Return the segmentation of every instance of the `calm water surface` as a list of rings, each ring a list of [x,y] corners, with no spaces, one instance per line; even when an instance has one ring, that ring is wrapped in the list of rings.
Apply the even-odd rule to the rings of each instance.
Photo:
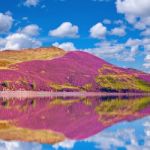
[[[150,150],[150,97],[138,97],[134,96],[130,97],[126,96],[119,97],[115,96],[107,97],[103,96],[103,97],[65,97],[25,98],[0,98],[0,150],[45,150],[58,149],[63,150],[67,149],[82,150],[80,149],[93,150],[97,149],[104,150],[135,150],[143,150]]]

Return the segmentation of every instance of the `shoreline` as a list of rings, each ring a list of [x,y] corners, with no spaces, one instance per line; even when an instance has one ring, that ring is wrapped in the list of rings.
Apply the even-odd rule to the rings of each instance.
[[[150,93],[114,93],[98,92],[57,92],[41,91],[0,91],[0,97],[3,98],[28,98],[49,97],[92,97],[109,96],[150,96]]]

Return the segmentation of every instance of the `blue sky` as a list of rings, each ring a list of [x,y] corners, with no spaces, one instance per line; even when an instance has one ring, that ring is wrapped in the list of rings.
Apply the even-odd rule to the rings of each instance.
[[[64,49],[68,51],[73,50],[80,50],[89,52],[98,56],[114,64],[124,67],[130,67],[142,70],[150,73],[150,0],[77,0],[12,0],[6,0],[4,1],[0,1],[0,50],[13,49],[34,48],[44,46],[49,46],[53,45]]]

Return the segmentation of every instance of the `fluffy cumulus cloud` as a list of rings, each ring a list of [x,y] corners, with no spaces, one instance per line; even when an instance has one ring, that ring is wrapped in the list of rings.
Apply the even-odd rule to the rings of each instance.
[[[53,30],[49,31],[49,35],[55,37],[64,38],[65,37],[74,38],[78,37],[78,30],[79,30],[77,25],[74,25],[70,22],[65,22],[63,23],[57,28]]]
[[[143,65],[144,67],[150,69],[150,54],[148,54],[148,56],[147,54],[144,60],[145,62]]]
[[[13,33],[6,36],[7,37],[0,38],[0,50],[7,50],[5,49],[14,50],[19,50],[27,48],[33,48],[40,47],[42,45],[41,41],[38,41],[40,40],[34,38],[34,36],[40,35],[39,34],[40,29],[38,25],[34,24],[32,24],[27,26],[26,26],[23,28],[18,29],[16,33]],[[11,16],[6,15],[6,18]],[[7,26],[7,31],[10,27]],[[13,19],[8,19],[9,21],[7,23],[11,20]],[[1,23],[0,26],[1,28]],[[6,28],[6,25],[5,26]],[[3,30],[4,32],[4,29]]]
[[[65,149],[71,149],[75,146],[73,145],[77,142],[74,140],[68,140],[66,139],[65,141],[55,144],[52,146],[56,149],[62,148]]]
[[[19,31],[19,32],[29,36],[35,36],[39,35],[40,29],[40,27],[39,26],[35,24],[30,24],[32,25],[29,25],[25,27],[22,29],[17,30]]]
[[[13,18],[12,18],[11,14],[7,14],[6,12],[6,14],[2,13],[0,13],[0,34],[3,33],[8,32],[12,26],[13,22]]]
[[[35,7],[39,4],[40,1],[38,0],[26,0],[24,3],[25,6],[30,7],[32,6]]]
[[[114,20],[114,22],[113,23],[117,25],[124,25],[124,21],[119,19],[120,20]]]
[[[142,44],[144,48],[144,53],[145,55],[144,62],[143,66],[148,70],[149,73],[150,71],[150,38],[145,38],[142,40]]]
[[[32,143],[28,143],[14,142],[10,142],[0,141],[0,150],[30,150],[28,149],[33,150],[42,150],[42,146],[39,144]]]
[[[150,1],[148,0],[117,0],[116,3],[117,11],[120,13],[124,14],[126,18],[129,23],[134,24],[134,26],[138,29],[142,29],[146,28],[147,25],[150,25]]]
[[[111,32],[112,35],[120,36],[121,37],[126,35],[126,32],[124,27],[117,27],[111,30]]]
[[[117,3],[117,8],[118,12],[127,14],[135,16],[145,16],[149,15],[150,10],[149,1],[150,0],[141,0],[143,1],[139,0],[117,0],[116,5]]]
[[[59,44],[61,43],[56,42],[52,44],[53,46],[63,49],[67,51],[72,51],[76,50],[76,48],[72,42],[66,42]]]
[[[104,42],[97,43],[95,44],[96,48],[90,49],[86,49],[86,51],[88,51],[92,52],[101,57],[110,57],[116,54],[116,53],[120,53],[118,52],[122,51],[123,45],[121,44],[119,44],[114,41],[111,42],[107,41],[102,41]]]
[[[150,37],[150,28],[145,29],[142,33],[141,31],[141,35],[146,37]]]
[[[103,22],[105,24],[111,24],[111,20],[107,19],[104,19]]]
[[[14,50],[18,50],[26,48],[33,48],[40,47],[42,43],[40,41],[30,37],[22,33],[13,33],[15,34],[11,34],[7,36],[8,37],[2,39],[1,37],[0,42],[0,49],[3,50],[9,49]]]
[[[107,28],[101,23],[97,23],[97,24],[90,28],[90,35],[92,38],[96,38],[100,39],[105,37],[107,30]]]
[[[140,43],[141,41],[137,39],[129,39],[124,43],[119,43],[116,41],[103,41],[95,44],[95,48],[91,48],[83,49],[83,51],[86,51],[96,55],[100,57],[107,58],[114,58],[118,60],[125,61],[129,61],[127,62],[134,61],[135,61],[135,57],[139,50],[139,47],[141,43]]]

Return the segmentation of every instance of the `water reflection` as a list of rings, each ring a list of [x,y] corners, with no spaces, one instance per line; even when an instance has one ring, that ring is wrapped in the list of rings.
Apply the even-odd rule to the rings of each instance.
[[[63,141],[53,145],[43,144],[33,143],[17,142],[13,141],[13,142],[0,141],[0,150],[64,150],[68,149],[75,150],[79,150],[83,149],[90,150],[98,150],[96,149],[103,150],[149,150],[150,148],[150,117],[146,117],[135,121],[129,122],[125,121],[114,125],[93,136],[90,137],[83,140],[73,140],[67,139]]]
[[[43,146],[43,149],[49,148],[52,149],[69,149],[78,150],[82,149],[93,150],[95,149],[106,150],[149,150],[150,148],[150,117],[145,117],[145,118],[130,122],[128,122],[124,121],[124,122],[116,124],[93,136],[83,140],[77,141],[70,140],[72,141],[67,140],[63,142],[61,142],[52,146],[47,146],[49,145]]]
[[[53,144],[52,148],[60,148],[58,147],[72,148],[79,143],[81,146],[87,144],[85,145],[89,147],[94,145],[90,143],[95,143],[100,142],[95,146],[102,147],[109,144],[104,142],[106,141],[110,142],[109,148],[113,149],[111,145],[115,144],[120,146],[120,149],[124,144],[133,142],[135,139],[133,138],[131,142],[125,138],[131,137],[130,133],[134,134],[132,130],[128,129],[121,132],[115,130],[115,126],[117,129],[124,127],[122,123],[119,128],[118,128],[116,124],[111,132],[106,132],[110,126],[120,122],[129,121],[133,121],[150,115],[150,97],[130,97],[126,96],[122,97],[113,97],[71,97],[65,98],[61,97],[45,98],[27,98],[19,100],[14,98],[10,99],[0,99],[0,139],[8,141],[8,140],[30,142],[36,142],[40,143]],[[37,144],[21,143],[11,142],[13,143],[1,142],[0,145],[2,148],[9,145],[13,146],[16,144],[23,145],[37,147],[36,149],[45,149],[51,146]],[[150,130],[149,129],[150,121],[147,125],[146,129]],[[143,144],[141,139],[137,145]],[[149,132],[144,135],[148,137]],[[135,126],[134,128],[139,125],[133,123]],[[126,123],[132,125],[132,123]],[[119,141],[115,139],[117,137]],[[123,134],[125,136],[123,139]]]

